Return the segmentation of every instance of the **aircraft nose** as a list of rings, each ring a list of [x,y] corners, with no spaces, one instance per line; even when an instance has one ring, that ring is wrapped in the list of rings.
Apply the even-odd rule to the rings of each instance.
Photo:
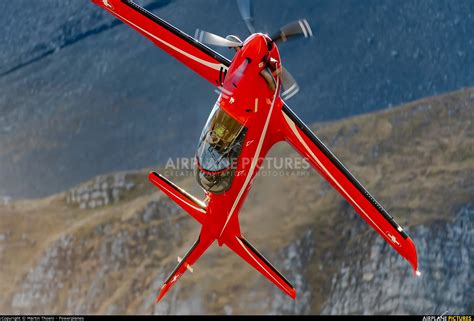
[[[264,57],[268,53],[269,49],[268,49],[270,44],[272,49],[273,45],[272,41],[266,35],[262,34],[254,34],[245,41],[243,49],[243,54],[247,57],[254,59],[258,57]]]

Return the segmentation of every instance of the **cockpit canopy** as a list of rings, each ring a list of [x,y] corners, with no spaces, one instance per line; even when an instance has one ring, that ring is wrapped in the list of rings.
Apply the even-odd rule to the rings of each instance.
[[[248,129],[229,115],[216,104],[213,109],[205,126],[202,132],[198,146],[196,176],[198,183],[207,191],[212,192],[217,194],[226,192],[230,187],[232,183],[237,163],[238,158],[240,154],[247,130]]]

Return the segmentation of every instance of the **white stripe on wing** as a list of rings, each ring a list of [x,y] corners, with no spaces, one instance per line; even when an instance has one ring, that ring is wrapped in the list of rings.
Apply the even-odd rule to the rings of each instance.
[[[186,57],[187,57],[201,64],[218,71],[222,68],[227,71],[227,67],[225,65],[218,63],[213,63],[199,58],[193,55],[192,55],[185,51],[168,43],[149,32],[122,16],[115,12],[111,12],[115,15],[129,24],[133,26],[154,39],[160,42],[179,53]]]
[[[351,200],[353,204],[355,204],[360,211],[367,217],[380,232],[383,235],[387,235],[371,218],[361,207],[339,183],[328,170],[315,155],[306,143],[300,134],[294,122],[284,113],[283,114],[284,118],[293,132],[301,143],[307,150],[312,157],[319,166],[330,178],[339,188],[347,198]]]

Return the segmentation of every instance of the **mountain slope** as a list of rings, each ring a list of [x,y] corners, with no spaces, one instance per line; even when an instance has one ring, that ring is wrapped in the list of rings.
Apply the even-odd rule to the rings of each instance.
[[[194,274],[188,273],[159,305],[151,304],[161,284],[176,262],[176,256],[182,256],[198,235],[199,226],[146,181],[146,171],[119,173],[98,177],[71,190],[40,200],[16,201],[0,206],[0,289],[4,294],[0,299],[0,310],[9,313],[230,313],[418,313],[473,313],[471,296],[473,268],[473,258],[474,134],[473,129],[474,89],[466,89],[451,94],[419,100],[401,107],[315,126],[316,132],[322,139],[413,237],[417,245],[422,278],[413,278],[409,266],[367,226],[344,200],[312,171],[285,176],[271,175],[259,177],[240,217],[243,231],[248,239],[294,283],[299,297],[294,303],[227,249],[213,246],[194,267]],[[192,177],[174,177],[175,181],[196,195],[202,196]],[[288,146],[282,144],[275,147],[270,156],[295,156]]]

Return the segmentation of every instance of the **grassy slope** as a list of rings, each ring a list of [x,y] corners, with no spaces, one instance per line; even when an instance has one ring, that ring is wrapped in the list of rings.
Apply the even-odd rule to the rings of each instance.
[[[420,100],[398,108],[315,126],[316,133],[400,223],[405,226],[431,222],[440,219],[451,219],[450,215],[473,198],[474,139],[472,121],[474,102],[474,88],[441,96]],[[280,249],[289,244],[309,228],[315,231],[316,244],[314,260],[308,268],[307,279],[313,286],[313,311],[318,312],[325,299],[329,277],[338,267],[337,248],[362,240],[364,233],[374,233],[367,228],[347,243],[348,210],[343,199],[315,174],[304,177],[261,177],[256,180],[254,189],[240,216],[243,231],[247,238],[271,260]],[[146,228],[134,218],[150,201],[159,199],[159,195],[146,180],[145,170],[140,181],[143,187],[131,197],[117,204],[94,210],[82,210],[66,204],[64,193],[43,199],[19,201],[9,205],[0,205],[0,233],[11,231],[7,241],[0,241],[0,292],[0,311],[8,311],[12,296],[25,275],[36,263],[53,241],[66,234],[71,234],[77,239],[87,239],[91,251],[99,247],[100,239],[93,234],[97,226],[108,223],[117,231]],[[213,247],[196,266],[194,275],[185,277],[180,282],[180,287],[192,290],[179,292],[180,299],[193,295],[197,288],[206,294],[206,311],[221,312],[226,303],[233,306],[233,313],[260,313],[259,307],[241,306],[231,303],[248,291],[255,292],[255,302],[267,296],[269,287],[266,281],[227,250]],[[198,226],[182,212],[175,220],[181,222],[182,241],[162,242],[152,255],[140,258],[115,272],[108,277],[107,294],[100,298],[90,312],[106,312],[111,303],[120,304],[126,307],[123,311],[131,313],[137,311],[143,303],[143,297],[152,297],[158,289],[152,286],[157,273],[168,273],[178,254],[183,255],[198,234]],[[90,271],[94,271],[94,257],[76,262],[81,267],[72,274],[70,284],[77,284]],[[200,195],[193,178],[179,178],[179,184],[198,195]],[[269,155],[296,155],[287,145],[280,144]],[[60,299],[56,304],[58,311],[64,312],[64,303]],[[333,253],[331,263],[324,260],[328,252]],[[151,241],[160,241],[159,236],[155,236]],[[67,286],[60,292],[66,296]],[[131,287],[138,287],[138,291],[132,292]],[[87,284],[82,290],[85,296]]]

